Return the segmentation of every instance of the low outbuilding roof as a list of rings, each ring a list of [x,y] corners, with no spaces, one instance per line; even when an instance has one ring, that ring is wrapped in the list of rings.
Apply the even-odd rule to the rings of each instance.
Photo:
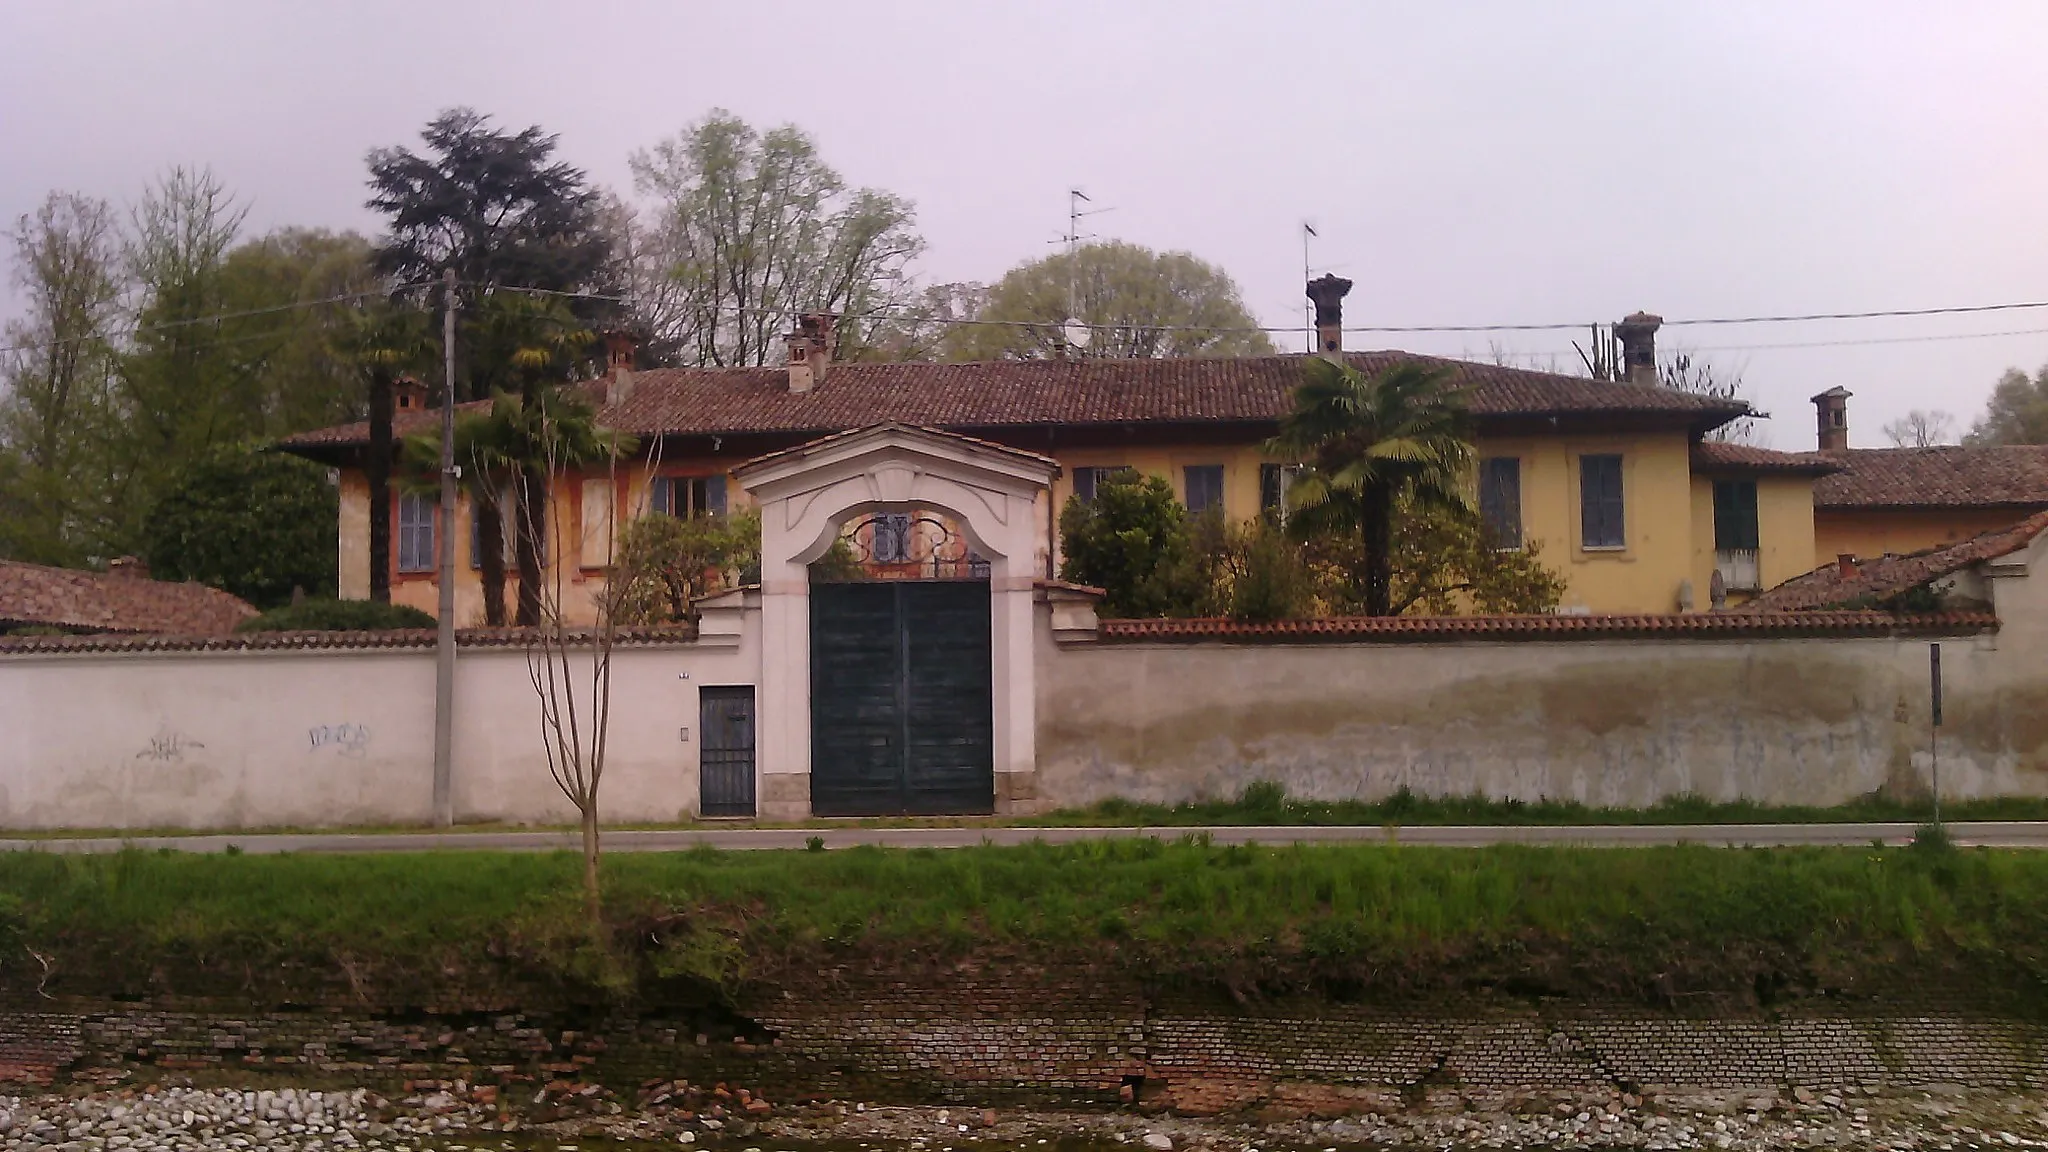
[[[212,634],[231,633],[238,623],[256,614],[256,608],[229,593],[199,584],[158,581],[136,572],[100,572],[0,560],[0,629],[24,626],[45,626],[72,632]]]
[[[1818,510],[1897,509],[1950,509],[1976,507],[2008,507],[2019,510],[2048,508],[2048,445],[1955,445],[1919,448],[1851,449],[1824,453],[1840,470],[1815,482],[1815,505]]]
[[[1959,542],[1912,553],[1855,560],[1840,559],[1778,585],[1742,607],[1744,611],[1795,612],[1859,603],[1877,604],[1972,566],[2009,555],[2027,546],[2048,527],[2048,512],[2041,512],[2008,527],[1987,532]]]

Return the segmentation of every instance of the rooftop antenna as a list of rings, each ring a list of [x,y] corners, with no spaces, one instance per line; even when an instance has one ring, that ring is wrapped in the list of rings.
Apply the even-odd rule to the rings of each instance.
[[[1319,238],[1319,234],[1309,221],[1304,220],[1302,224],[1303,272],[1303,284],[1307,283],[1314,278],[1311,265],[1309,242],[1311,238]],[[1306,351],[1312,353],[1316,351],[1315,343],[1315,327],[1313,309],[1313,303],[1304,305]]]
[[[1061,339],[1077,348],[1085,348],[1092,337],[1092,329],[1080,319],[1078,246],[1081,240],[1093,238],[1079,233],[1079,222],[1082,218],[1107,212],[1114,208],[1082,209],[1082,203],[1094,203],[1080,188],[1069,188],[1069,229],[1063,238],[1067,243],[1069,264],[1069,292],[1067,318],[1061,327]]]

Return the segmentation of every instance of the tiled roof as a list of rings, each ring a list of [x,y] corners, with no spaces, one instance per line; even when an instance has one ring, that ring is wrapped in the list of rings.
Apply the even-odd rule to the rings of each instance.
[[[1976,564],[2008,555],[2030,544],[2048,525],[2048,512],[2041,512],[2007,528],[1987,532],[1963,541],[1910,554],[1874,558],[1855,562],[1846,578],[1839,562],[1828,564],[1776,586],[1742,607],[1744,611],[1794,612],[1865,600],[1879,602]]]
[[[633,434],[833,433],[886,421],[957,430],[1049,425],[1274,421],[1291,409],[1291,395],[1301,381],[1302,355],[1228,358],[833,364],[825,380],[805,394],[790,393],[784,368],[646,370],[635,372],[624,402],[607,406],[603,418],[610,427]],[[1470,411],[1481,417],[1625,414],[1653,414],[1706,429],[1747,412],[1746,404],[1646,385],[1619,383],[1389,351],[1348,354],[1349,361],[1365,372],[1378,372],[1399,362],[1418,361],[1444,368],[1462,389]],[[311,448],[365,443],[368,425],[360,423],[298,434],[285,442],[288,447]],[[432,411],[401,414],[395,425],[400,436],[439,417]]]
[[[1845,470],[1817,481],[1814,488],[1816,509],[1897,508],[1953,508],[1991,506],[2048,509],[2048,446],[2016,445],[1841,450],[1826,454]]]
[[[1788,473],[1820,476],[1840,471],[1843,466],[1836,460],[1822,453],[1789,453],[1730,442],[1706,441],[1692,445],[1692,465],[1695,471],[1712,470]]]
[[[1642,638],[1843,637],[1973,633],[1997,628],[1997,618],[1985,612],[1946,612],[1909,616],[1873,611],[1763,613],[1712,613],[1655,615],[1556,615],[1444,617],[1347,617],[1250,623],[1221,619],[1104,620],[1099,629],[1100,640],[1131,642],[1394,642],[1460,640],[1544,640]]]
[[[256,614],[255,608],[229,593],[195,583],[156,581],[137,574],[98,572],[0,560],[0,624],[53,626],[75,631],[149,633],[213,634],[231,632],[240,621]]]
[[[250,632],[221,635],[124,635],[112,634],[38,637],[0,637],[0,656],[90,653],[311,651],[316,650],[432,650],[438,641],[435,629],[395,629],[387,630]],[[693,624],[622,629],[616,634],[615,647],[660,647],[694,642],[699,634]],[[465,649],[525,647],[539,636],[536,628],[457,629],[457,646]]]
[[[1015,448],[988,440],[934,428],[906,425],[893,421],[886,421],[825,436],[802,444],[757,456],[738,464],[736,472],[790,457],[816,453],[844,441],[881,430],[900,430],[1036,463],[1058,468],[1058,461],[1050,456]]]

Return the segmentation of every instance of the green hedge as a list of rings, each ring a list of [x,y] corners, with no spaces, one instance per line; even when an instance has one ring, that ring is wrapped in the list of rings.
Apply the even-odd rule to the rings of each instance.
[[[298,631],[366,631],[400,629],[433,628],[437,622],[432,615],[413,607],[362,600],[308,600],[302,603],[272,610],[242,622],[236,629],[242,632]]]

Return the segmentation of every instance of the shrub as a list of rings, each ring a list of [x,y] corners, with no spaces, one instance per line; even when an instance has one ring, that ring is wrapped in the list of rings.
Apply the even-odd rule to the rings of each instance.
[[[738,583],[747,569],[759,571],[762,528],[758,514],[748,510],[725,516],[675,517],[659,513],[640,517],[626,527],[614,579],[623,581],[616,607],[617,624],[657,624],[684,621],[691,616],[695,600]]]
[[[1104,589],[1103,612],[1106,616],[1133,618],[1202,615],[1214,609],[1213,575],[1196,546],[1194,526],[1165,479],[1131,472],[1104,479],[1090,502],[1073,496],[1061,514],[1060,527],[1065,558],[1061,572],[1064,578]]]
[[[297,588],[316,596],[333,594],[337,572],[337,493],[325,469],[309,461],[252,445],[217,448],[179,467],[155,505],[144,530],[143,551],[156,579],[197,581],[227,591],[263,609],[288,604]]]
[[[400,629],[433,628],[437,622],[432,615],[413,607],[362,600],[323,600],[308,601],[275,609],[244,621],[236,627],[238,632],[308,631],[370,631]]]

